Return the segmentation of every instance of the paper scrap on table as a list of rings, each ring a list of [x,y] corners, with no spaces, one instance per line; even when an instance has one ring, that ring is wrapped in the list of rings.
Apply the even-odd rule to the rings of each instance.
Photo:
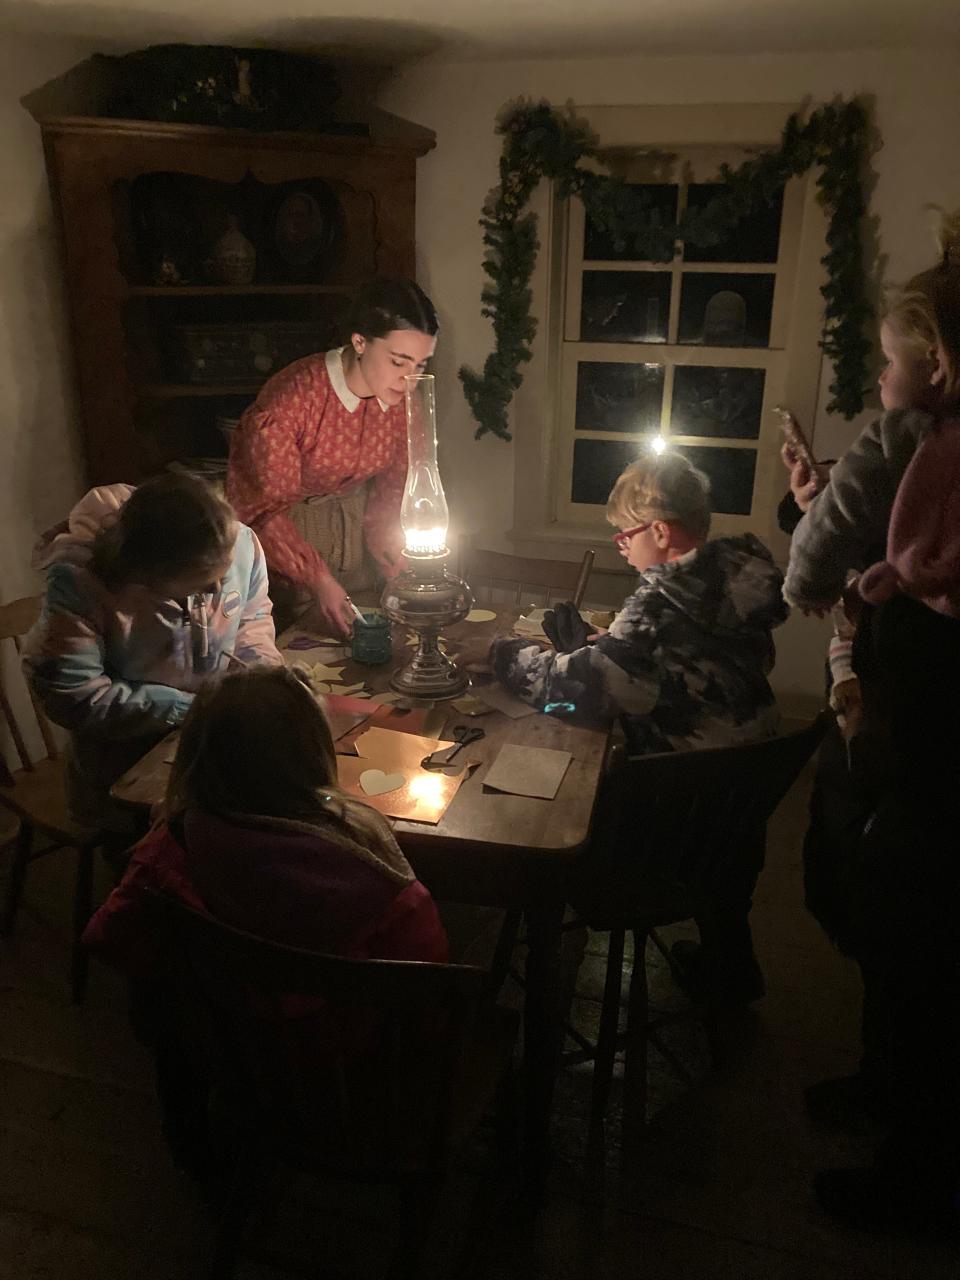
[[[536,709],[525,703],[506,691],[500,685],[494,684],[489,686],[478,687],[475,691],[477,697],[495,711],[499,711],[511,718],[516,719],[536,713]]]
[[[481,608],[471,609],[464,621],[471,623],[480,623],[490,621],[496,618],[496,612],[492,610]]]
[[[383,705],[392,704],[400,701],[402,695],[392,691],[380,693],[372,695],[371,700],[374,704]]]
[[[356,742],[358,757],[338,756],[338,779],[343,790],[361,799],[388,817],[434,824],[439,822],[453,797],[468,774],[467,768],[452,775],[421,769],[420,762],[424,757],[453,743],[374,727],[359,735]],[[402,784],[386,789],[386,782],[394,783],[397,776],[402,776]],[[360,780],[368,774],[366,787]]]
[[[472,694],[452,700],[452,706],[463,714],[474,717],[491,713],[494,708]]]
[[[358,700],[356,695],[345,696],[337,694],[329,694],[323,698],[322,703],[331,731],[338,752],[346,749],[348,744],[342,745],[339,740],[350,733],[371,718],[372,711],[369,705]]]
[[[504,745],[483,781],[484,786],[506,793],[553,800],[556,796],[572,757],[571,753],[552,749]]]
[[[312,678],[316,680],[323,681],[340,680],[342,669],[342,664],[330,665],[318,662],[312,665],[309,669]]]
[[[546,608],[535,608],[518,618],[513,628],[516,635],[540,639],[548,639],[542,625]]]

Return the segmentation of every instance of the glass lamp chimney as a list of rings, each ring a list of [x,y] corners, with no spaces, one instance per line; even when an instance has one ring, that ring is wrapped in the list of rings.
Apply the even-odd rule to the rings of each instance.
[[[408,474],[402,501],[400,517],[405,539],[405,553],[415,557],[443,556],[447,551],[448,509],[437,464],[436,412],[435,407],[435,377],[429,373],[404,377],[408,443]]]

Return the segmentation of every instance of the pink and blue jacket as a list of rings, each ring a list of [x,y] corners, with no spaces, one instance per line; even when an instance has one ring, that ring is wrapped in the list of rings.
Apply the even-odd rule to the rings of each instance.
[[[25,640],[24,671],[50,719],[72,732],[68,764],[68,794],[73,818],[85,825],[121,828],[127,824],[109,800],[109,787],[148,749],[183,721],[197,688],[210,676],[227,668],[231,654],[242,661],[279,664],[264,555],[254,532],[241,524],[229,569],[217,594],[194,595],[184,602],[156,599],[143,587],[130,585],[113,592],[89,568],[93,540],[100,528],[109,523],[132,491],[128,486],[111,486],[91,491],[71,513],[66,532],[47,539],[38,550],[38,565],[46,570],[46,588],[41,618]]]

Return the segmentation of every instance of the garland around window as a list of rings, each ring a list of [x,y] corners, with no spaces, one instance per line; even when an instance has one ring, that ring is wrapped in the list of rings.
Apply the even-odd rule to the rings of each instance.
[[[701,208],[687,210],[676,223],[664,222],[643,190],[579,166],[582,160],[602,158],[597,141],[585,121],[544,101],[534,103],[522,99],[507,106],[498,118],[497,132],[504,137],[499,186],[488,196],[480,223],[486,252],[483,267],[489,279],[482,292],[482,314],[492,321],[495,343],[481,374],[464,365],[458,373],[477,424],[477,439],[488,433],[509,441],[508,408],[522,381],[522,367],[531,357],[537,323],[531,312],[531,278],[538,250],[536,215],[526,209],[533,192],[543,177],[554,181],[561,197],[579,196],[596,228],[611,235],[618,246],[631,247],[639,260],[670,262],[678,239],[702,249],[722,242],[744,216],[772,201],[787,180],[817,166],[818,196],[828,215],[824,322],[821,346],[835,368],[828,408],[850,419],[862,410],[870,342],[866,335],[874,311],[868,298],[860,230],[866,207],[861,178],[870,148],[871,129],[865,105],[858,99],[828,103],[804,117],[793,113],[785,124],[779,149],[754,155],[737,168],[721,166],[722,192]]]

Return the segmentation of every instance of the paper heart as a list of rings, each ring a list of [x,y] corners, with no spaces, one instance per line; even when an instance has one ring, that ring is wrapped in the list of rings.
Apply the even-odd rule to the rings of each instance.
[[[488,609],[477,608],[471,610],[467,615],[465,621],[472,623],[479,623],[489,621],[496,618],[496,612]]]
[[[361,788],[365,794],[372,796],[381,795],[398,789],[406,783],[406,777],[400,773],[385,774],[381,769],[368,769],[360,774],[359,781]]]

